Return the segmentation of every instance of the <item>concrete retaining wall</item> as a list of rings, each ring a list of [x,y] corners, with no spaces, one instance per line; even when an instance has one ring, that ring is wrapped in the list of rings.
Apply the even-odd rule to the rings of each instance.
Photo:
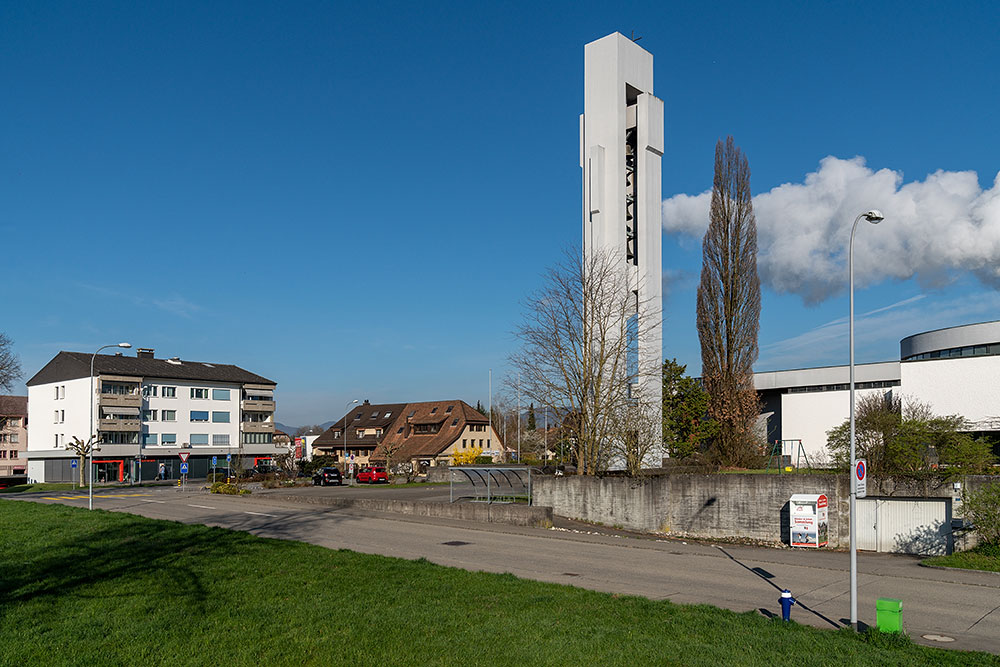
[[[320,505],[325,507],[344,508],[353,508],[378,512],[386,512],[406,515],[463,520],[535,527],[551,527],[553,512],[552,507],[541,507],[513,504],[461,503],[429,502],[386,499],[359,499],[320,497],[301,495],[290,495],[268,494],[265,498],[289,502]]]
[[[788,499],[794,493],[824,493],[829,498],[829,538],[831,547],[846,546],[849,542],[849,478],[847,474],[772,475],[760,474],[675,474],[637,479],[620,477],[540,476],[533,478],[533,505],[551,507],[556,515],[635,530],[715,538],[750,538],[756,540],[788,543]],[[955,498],[962,495],[951,483],[938,480],[884,480],[869,480],[869,497],[934,497]],[[968,476],[961,480],[964,487],[976,488],[998,477]],[[955,503],[955,516],[961,516],[959,503]]]

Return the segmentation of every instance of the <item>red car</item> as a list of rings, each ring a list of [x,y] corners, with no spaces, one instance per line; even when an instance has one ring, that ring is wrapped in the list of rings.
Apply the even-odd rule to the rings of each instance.
[[[381,482],[388,483],[389,481],[385,467],[365,467],[357,474],[357,481],[360,483],[377,483]]]

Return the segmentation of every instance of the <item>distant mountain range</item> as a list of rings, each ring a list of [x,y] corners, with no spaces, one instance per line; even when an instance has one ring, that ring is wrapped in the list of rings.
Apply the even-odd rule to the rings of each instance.
[[[275,422],[275,428],[282,431],[290,436],[294,436],[295,434],[301,427],[297,426],[291,426],[283,424],[279,422]],[[329,421],[318,425],[324,430],[325,430],[335,423],[334,421]]]

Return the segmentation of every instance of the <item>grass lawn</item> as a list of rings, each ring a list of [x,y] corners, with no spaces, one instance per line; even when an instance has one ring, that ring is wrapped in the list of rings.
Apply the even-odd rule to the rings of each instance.
[[[768,620],[754,613],[739,614],[706,606],[684,606],[637,597],[617,596],[501,575],[445,568],[422,560],[410,561],[261,538],[235,531],[147,519],[133,515],[13,501],[0,503],[0,664],[51,665],[301,665],[306,664],[435,665],[618,664],[748,665],[815,664],[888,665],[1000,664],[998,657],[920,647],[899,636],[861,636],[848,631],[826,631]]]
[[[994,544],[992,545],[980,545],[970,550],[949,555],[931,557],[922,561],[922,564],[940,566],[996,572],[1000,572],[1000,545]]]

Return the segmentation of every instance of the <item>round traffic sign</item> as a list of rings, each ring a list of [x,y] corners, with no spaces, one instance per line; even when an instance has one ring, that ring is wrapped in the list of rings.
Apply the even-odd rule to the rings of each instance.
[[[866,474],[865,461],[858,461],[856,467],[856,476],[858,480],[864,480]]]

